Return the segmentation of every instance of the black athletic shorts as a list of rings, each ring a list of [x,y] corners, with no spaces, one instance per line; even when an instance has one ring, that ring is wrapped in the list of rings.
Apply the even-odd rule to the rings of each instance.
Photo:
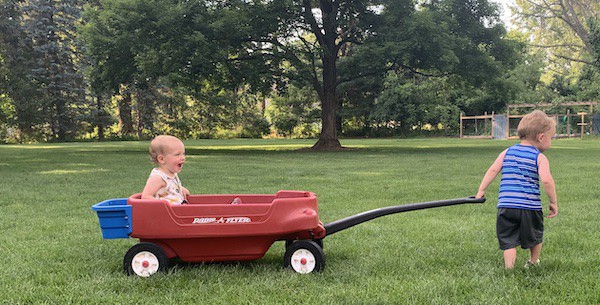
[[[505,208],[498,208],[496,229],[500,250],[506,250],[520,246],[524,249],[528,249],[542,242],[543,238],[543,211],[538,211],[517,209]]]

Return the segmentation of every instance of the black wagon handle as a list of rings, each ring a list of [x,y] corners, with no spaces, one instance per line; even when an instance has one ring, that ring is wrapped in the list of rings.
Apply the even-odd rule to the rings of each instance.
[[[364,212],[338,220],[324,225],[326,232],[326,236],[333,234],[351,227],[376,218],[392,214],[410,211],[432,208],[463,204],[470,204],[483,203],[486,201],[485,197],[479,198],[475,198],[475,196],[460,198],[436,201],[409,204],[380,208]]]

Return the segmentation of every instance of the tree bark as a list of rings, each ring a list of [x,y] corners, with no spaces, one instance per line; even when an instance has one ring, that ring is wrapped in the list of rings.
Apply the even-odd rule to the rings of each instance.
[[[322,112],[321,110],[322,130],[318,141],[312,148],[315,150],[332,150],[341,149],[342,147],[339,141],[337,131],[337,124],[338,102],[336,83],[336,58],[330,54],[326,54],[323,60],[323,93],[321,96]]]
[[[314,22],[314,18],[311,18],[311,26],[322,49],[322,60],[323,64],[322,81],[322,91],[318,93],[321,100],[322,109],[321,111],[322,127],[321,132],[318,142],[311,148],[314,150],[337,150],[342,148],[338,138],[337,129],[338,98],[337,93],[337,63],[339,47],[336,43],[338,37],[337,16],[338,8],[337,3],[329,0],[320,0],[320,7],[322,15],[323,29],[321,30],[318,25]]]
[[[322,124],[322,130],[319,139],[312,149],[317,150],[334,150],[341,149],[342,147],[339,141],[336,128],[336,111],[337,101],[335,95],[336,94],[335,89],[330,88],[325,93],[321,103],[322,105],[322,112],[321,116]],[[327,86],[325,86],[326,90]]]
[[[561,6],[562,16],[563,21],[565,22],[582,41],[586,50],[589,54],[593,54],[593,47],[590,42],[589,37],[589,32],[586,30],[575,9],[573,1],[570,0],[560,1]],[[575,2],[576,6],[577,4],[576,0]],[[582,14],[585,12],[581,12]]]
[[[137,135],[139,139],[143,139],[146,136],[145,131],[149,132],[150,136],[154,134],[155,109],[154,101],[157,97],[154,94],[154,82],[150,81],[148,82],[138,82],[135,87],[137,122]]]
[[[98,129],[98,139],[99,141],[103,141],[105,137],[104,130],[105,126],[104,125],[104,114],[102,102],[102,99],[100,95],[96,95],[96,125]]]
[[[125,90],[122,94],[122,98],[118,99],[119,118],[119,122],[121,135],[129,135],[133,134],[134,130],[132,114],[132,98],[130,90]]]

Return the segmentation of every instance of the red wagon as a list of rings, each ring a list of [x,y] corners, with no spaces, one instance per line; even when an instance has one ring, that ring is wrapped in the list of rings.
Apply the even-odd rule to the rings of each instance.
[[[188,204],[180,205],[173,205],[161,200],[140,199],[141,194],[136,194],[128,198],[106,200],[93,206],[98,215],[104,239],[136,237],[140,242],[129,249],[124,258],[124,268],[128,275],[149,276],[168,267],[169,259],[177,257],[186,262],[209,262],[254,260],[262,258],[275,241],[286,241],[286,251],[284,257],[284,265],[300,273],[307,273],[323,270],[325,262],[322,246],[322,241],[324,237],[363,222],[385,215],[413,210],[466,203],[482,203],[485,199],[464,198],[388,207],[365,212],[324,225],[319,219],[317,198],[314,193],[303,191],[280,191],[276,194],[224,195],[192,195],[188,197]]]

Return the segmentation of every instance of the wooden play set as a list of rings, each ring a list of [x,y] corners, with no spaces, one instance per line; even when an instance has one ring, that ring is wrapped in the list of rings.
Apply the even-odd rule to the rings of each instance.
[[[558,104],[549,103],[535,104],[514,104],[508,105],[506,114],[498,114],[493,112],[489,115],[487,112],[482,115],[466,116],[460,113],[460,138],[516,139],[517,138],[516,131],[517,126],[520,120],[524,115],[522,110],[541,109],[548,113],[548,116],[555,118],[557,125],[556,137],[561,138],[567,138],[580,137],[583,139],[585,134],[597,134],[597,127],[594,129],[593,120],[599,116],[594,116],[594,106],[600,105],[600,102],[566,102]],[[588,107],[587,111],[581,111],[571,112],[573,108],[582,110]],[[564,109],[564,113],[557,113],[557,109]]]

